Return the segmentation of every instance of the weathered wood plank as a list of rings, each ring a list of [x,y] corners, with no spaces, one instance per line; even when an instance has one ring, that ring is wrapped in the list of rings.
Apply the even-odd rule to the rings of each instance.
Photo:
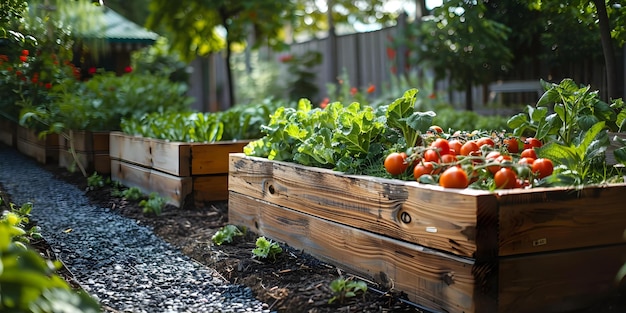
[[[560,252],[542,253],[501,259],[499,266],[499,307],[498,312],[514,312],[527,313],[544,312],[548,313],[567,312],[584,309],[602,303],[609,297],[617,294],[618,288],[615,278],[620,268],[626,261],[626,244],[571,250]]]
[[[499,193],[499,215],[500,227],[499,236],[500,256],[549,251],[624,243],[623,233],[626,228],[626,213],[621,203],[626,193],[626,184],[613,184],[609,186],[588,186],[581,190],[570,190],[563,188],[543,188],[530,191],[512,191]]]
[[[228,174],[224,174],[220,175],[192,176],[193,182],[193,191],[194,201],[197,203],[217,201],[223,201],[228,199]]]
[[[111,179],[119,182],[128,187],[136,187],[142,190],[143,193],[148,194],[152,192],[156,192],[168,199],[168,203],[178,207],[182,206],[187,195],[192,194],[192,181],[191,177],[178,177],[132,164],[113,159],[111,162]]]
[[[483,293],[476,290],[472,270],[474,262],[469,259],[458,257],[423,247],[340,224],[286,208],[231,191],[229,199],[229,224],[248,226],[254,232],[280,242],[285,242],[294,247],[357,274],[373,279],[384,288],[394,287],[407,293],[411,300],[434,309],[450,312],[492,312],[496,304],[495,299],[486,299]],[[483,307],[476,307],[478,302]]]
[[[8,146],[12,147],[16,147],[17,137],[17,123],[7,119],[0,117],[0,142]]]
[[[190,175],[190,144],[178,142],[169,142],[148,138],[127,135],[120,132],[111,132],[110,139],[110,155],[112,159],[122,160],[146,167],[151,168],[177,176],[185,177]]]
[[[240,153],[243,151],[243,147],[249,143],[249,141],[225,141],[223,142],[217,142],[209,144],[194,144],[190,146],[191,152],[191,175],[227,174],[229,169],[229,153]]]
[[[423,186],[417,187],[417,183],[363,176],[347,175],[329,170],[313,168],[282,162],[269,162],[265,159],[246,157],[241,154],[231,154],[232,167],[230,172],[229,189],[247,195],[309,214],[391,237],[469,257],[475,256],[476,248],[476,236],[477,208],[481,206],[480,201],[488,201],[494,197],[487,192],[469,190],[449,192],[437,186]],[[493,249],[495,243],[488,245]]]
[[[59,140],[57,134],[50,134],[41,140],[38,136],[38,134],[35,130],[17,125],[17,139],[16,146],[18,150],[25,155],[35,159],[38,162],[44,164],[58,162],[59,156]]]
[[[74,139],[74,149],[79,160],[90,175],[94,170],[100,174],[110,174],[109,132],[74,131],[72,135]],[[63,136],[59,136],[59,144],[60,148],[59,155],[59,166],[70,169],[68,168],[75,166],[75,162],[74,158],[70,152],[70,146],[69,141]]]

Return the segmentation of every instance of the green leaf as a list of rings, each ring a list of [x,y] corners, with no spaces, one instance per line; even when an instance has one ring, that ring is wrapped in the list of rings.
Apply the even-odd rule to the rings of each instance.
[[[556,114],[557,113],[552,113],[545,118],[542,122],[540,122],[535,136],[537,139],[544,140],[548,135],[557,133],[559,129],[563,126],[561,121]]]
[[[522,126],[528,123],[528,118],[527,114],[523,113],[519,113],[512,116],[512,117],[507,120],[507,125],[512,129],[520,128]]]

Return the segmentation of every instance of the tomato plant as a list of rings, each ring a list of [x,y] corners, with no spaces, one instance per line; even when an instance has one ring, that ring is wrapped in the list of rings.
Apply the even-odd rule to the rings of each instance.
[[[439,155],[445,155],[450,154],[450,148],[448,140],[443,138],[437,138],[436,140],[432,142],[430,146],[438,151]]]
[[[452,166],[444,171],[439,178],[439,185],[446,188],[460,188],[458,189],[466,188],[469,184],[469,179],[467,173],[461,168],[456,166]]]
[[[479,153],[480,149],[479,145],[474,141],[469,141],[462,145],[460,152],[460,154],[466,156],[475,155]]]
[[[459,155],[460,154],[463,143],[460,140],[454,139],[448,142],[451,154]]]
[[[520,147],[520,143],[518,139],[514,137],[510,137],[503,140],[503,143],[506,147],[508,152],[511,153],[519,153]]]
[[[388,173],[394,176],[400,175],[406,171],[408,167],[408,165],[406,161],[407,157],[408,157],[406,153],[402,152],[392,152],[385,158],[384,165],[385,168]]]
[[[440,161],[440,156],[438,152],[432,149],[427,149],[429,150],[424,151],[424,160],[428,162],[432,162],[439,163]]]
[[[538,148],[542,146],[542,142],[539,140],[535,138],[529,137],[531,138],[526,138],[526,140],[524,142],[523,148],[525,149]]]
[[[434,163],[430,162],[422,162],[420,163],[414,167],[414,172],[413,172],[415,180],[419,180],[420,177],[424,175],[430,175],[434,173],[435,168]]]

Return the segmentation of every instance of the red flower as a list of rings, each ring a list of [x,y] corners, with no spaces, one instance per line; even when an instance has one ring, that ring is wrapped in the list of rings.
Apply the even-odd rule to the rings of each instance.
[[[430,99],[436,99],[436,94],[435,93],[431,93],[429,96]]]
[[[22,76],[23,73],[22,72],[18,70],[17,72],[16,70],[15,74],[18,76]]]
[[[376,91],[374,90],[376,89],[374,85],[372,84],[370,84],[367,90],[367,93],[370,94]]]
[[[34,76],[31,78],[31,82],[36,84],[38,81],[38,76]]]
[[[330,101],[328,97],[327,97],[325,98],[324,98],[322,102],[321,102],[319,106],[321,107],[319,108],[325,109],[329,103]]]
[[[53,85],[49,82],[45,84],[45,88],[48,89],[50,89],[52,86]]]
[[[95,67],[90,67],[88,70],[89,75],[93,75],[96,74],[97,70]]]
[[[356,87],[352,87],[350,90],[350,94],[353,96],[355,96],[356,95],[358,91]]]
[[[22,56],[28,56],[29,54],[29,50],[24,49],[23,51],[22,49]]]
[[[395,59],[396,55],[396,51],[392,48],[391,47],[387,47],[386,50],[386,52],[388,59],[393,60],[391,59]]]
[[[132,67],[131,66],[127,66],[124,68],[124,72],[127,73],[129,73],[133,71]]]
[[[0,55],[0,61],[7,61],[8,63],[9,59],[7,55],[6,55]]]
[[[292,59],[293,61],[293,55],[287,54],[285,55],[283,55],[279,57],[279,61],[283,63],[286,63],[291,61]]]
[[[19,57],[22,62],[26,62],[28,60],[27,56],[23,55],[22,55]],[[27,51],[26,49],[25,51]]]

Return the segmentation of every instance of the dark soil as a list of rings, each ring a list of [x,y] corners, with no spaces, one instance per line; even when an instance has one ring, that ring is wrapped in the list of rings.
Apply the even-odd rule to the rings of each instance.
[[[262,261],[252,258],[252,252],[258,235],[250,232],[232,244],[214,245],[211,239],[213,234],[228,223],[228,202],[207,203],[200,206],[189,204],[182,208],[167,205],[160,215],[145,215],[138,201],[129,201],[111,194],[115,187],[108,183],[103,187],[89,190],[86,179],[78,173],[72,173],[57,166],[47,165],[46,169],[53,173],[57,178],[75,185],[86,193],[91,202],[102,207],[109,208],[123,216],[135,219],[140,223],[151,227],[156,234],[198,262],[215,269],[229,282],[249,286],[253,291],[258,299],[268,304],[272,311],[281,312],[423,312],[405,300],[405,296],[396,292],[386,291],[378,292],[378,286],[369,284],[367,293],[348,299],[341,304],[336,301],[331,304],[327,304],[333,295],[329,287],[331,282],[339,277],[360,279],[332,265],[322,262],[307,254],[283,245],[283,252],[273,261]]]

